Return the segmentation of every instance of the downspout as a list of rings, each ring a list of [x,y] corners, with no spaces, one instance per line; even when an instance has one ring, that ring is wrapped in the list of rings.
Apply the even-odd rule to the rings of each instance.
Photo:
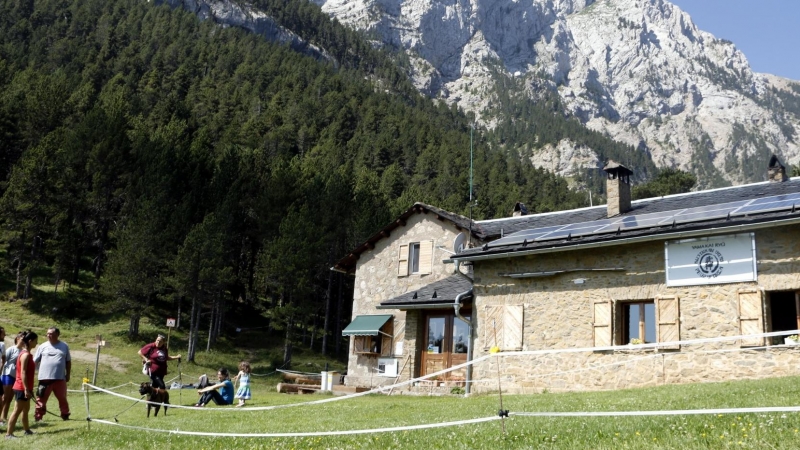
[[[463,297],[473,294],[473,290],[471,287],[470,289],[457,295],[454,301],[454,313],[457,318],[465,322],[468,326],[468,335],[469,343],[467,355],[467,362],[471,362],[473,358],[473,348],[474,344],[473,333],[473,324],[471,320],[461,316],[460,309],[462,305],[461,301]],[[466,395],[469,395],[471,391],[472,365],[471,364],[466,367],[466,384],[465,389]],[[472,283],[474,280],[459,270],[460,261],[455,261],[455,272],[461,275],[467,279]]]

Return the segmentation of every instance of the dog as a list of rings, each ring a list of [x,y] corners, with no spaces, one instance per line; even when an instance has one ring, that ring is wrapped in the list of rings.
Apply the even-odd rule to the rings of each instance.
[[[157,417],[162,403],[164,407],[164,416],[166,416],[169,403],[169,392],[164,389],[152,387],[151,382],[143,382],[140,386],[139,393],[142,395],[147,395],[147,402],[160,403],[158,404],[147,403],[147,416],[149,419],[151,408],[155,408],[154,416]]]

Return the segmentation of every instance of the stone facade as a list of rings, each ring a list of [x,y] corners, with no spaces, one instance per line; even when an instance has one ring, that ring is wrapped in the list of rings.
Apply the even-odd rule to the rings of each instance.
[[[438,219],[434,213],[418,213],[409,217],[404,225],[392,231],[389,237],[379,240],[372,249],[362,253],[357,261],[352,316],[382,314],[393,314],[395,342],[403,341],[402,353],[391,352],[398,361],[398,371],[402,371],[400,380],[407,379],[416,373],[419,360],[418,341],[422,341],[422,319],[420,311],[380,310],[376,309],[381,303],[403,294],[416,290],[453,274],[454,265],[441,262],[451,255],[442,249],[452,250],[454,238],[461,232],[451,221]],[[345,381],[346,385],[371,387],[392,384],[396,381],[394,377],[383,377],[376,374],[378,356],[354,353],[355,338],[350,337],[348,372]],[[406,276],[398,276],[399,245],[433,240],[433,260],[430,274],[410,274]]]
[[[595,347],[593,309],[595,302],[612,301],[612,321],[620,321],[620,303],[628,301],[677,296],[680,314],[678,325],[680,341],[741,335],[739,293],[746,290],[764,293],[762,332],[770,332],[769,307],[770,291],[800,291],[800,226],[793,225],[755,231],[757,282],[680,287],[668,287],[665,283],[664,241],[660,241],[479,261],[474,261],[475,327],[474,360],[486,355],[493,342],[487,342],[487,312],[495,305],[522,306],[522,351]],[[685,346],[675,350],[631,349],[608,351],[590,351],[490,358],[476,364],[473,370],[473,392],[497,389],[499,376],[504,391],[529,393],[545,390],[560,391],[616,389],[674,383],[690,383],[796,375],[800,362],[800,347],[778,346],[759,346],[743,350],[738,340]],[[540,278],[511,278],[502,274],[513,273],[559,271],[571,272]],[[624,345],[617,333],[613,335],[613,345]]]

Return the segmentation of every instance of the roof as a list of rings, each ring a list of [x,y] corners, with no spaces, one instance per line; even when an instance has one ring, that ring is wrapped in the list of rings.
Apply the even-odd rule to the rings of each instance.
[[[649,228],[642,228],[555,240],[532,241],[522,244],[468,249],[451,258],[464,260],[479,259],[493,255],[516,253],[530,253],[537,250],[577,246],[601,242],[609,242],[649,236],[668,235],[683,232],[708,230],[712,228],[732,230],[757,224],[786,222],[788,220],[800,223],[800,201],[798,207],[779,211],[756,212],[734,217],[713,218],[708,220],[697,220],[686,223],[675,223]],[[620,218],[709,206],[767,197],[800,193],[800,176],[784,182],[767,182],[646,199],[632,202],[632,210],[620,215]],[[520,231],[552,226],[576,224],[607,219],[607,205],[550,213],[482,221],[478,221],[477,226],[489,241]]]
[[[387,225],[334,264],[331,269],[347,273],[354,273],[357,261],[362,253],[375,247],[375,243],[390,236],[391,232],[398,227],[405,226],[407,220],[414,214],[426,214],[430,213],[436,216],[437,219],[449,222],[454,225],[457,230],[470,230],[472,224],[472,233],[475,238],[481,240],[482,236],[474,225],[474,222],[468,218],[427,204],[417,202],[396,219]]]
[[[465,275],[455,274],[447,278],[432,283],[413,291],[411,291],[381,303],[378,309],[417,309],[442,307],[453,304],[459,294],[463,294],[472,290],[472,283]],[[462,297],[463,300],[471,302],[473,293],[469,292],[469,294]]]

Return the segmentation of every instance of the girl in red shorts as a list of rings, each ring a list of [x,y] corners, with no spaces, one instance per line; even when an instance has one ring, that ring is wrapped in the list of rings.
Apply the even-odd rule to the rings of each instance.
[[[33,393],[35,365],[31,352],[37,345],[38,337],[36,333],[29,331],[24,333],[20,340],[23,344],[16,366],[16,376],[13,388],[14,394],[16,401],[13,413],[9,419],[6,436],[6,440],[17,438],[13,434],[17,420],[22,414],[22,421],[26,436],[34,433],[29,428],[28,414]]]

